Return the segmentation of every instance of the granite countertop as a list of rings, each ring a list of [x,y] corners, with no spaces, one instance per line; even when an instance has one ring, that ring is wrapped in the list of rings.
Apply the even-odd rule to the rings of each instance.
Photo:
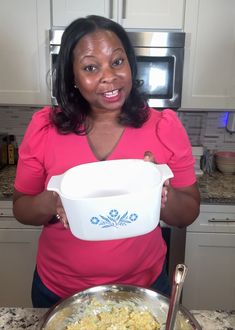
[[[14,182],[16,171],[16,166],[14,165],[9,165],[0,170],[0,199],[7,199],[12,198],[14,186]]]
[[[222,204],[230,204],[235,205],[235,175],[224,175],[219,172],[214,172],[211,174],[204,174],[198,177],[198,182],[199,188],[201,195],[201,202],[205,204],[209,203]],[[15,176],[16,166],[12,165],[4,168],[0,171],[0,199],[11,199],[13,192],[13,185]]]
[[[222,204],[230,204],[235,205],[235,175],[225,175],[217,171],[210,174],[204,174],[198,177],[198,184],[201,196],[202,203],[207,204],[215,203]]]
[[[15,330],[26,329],[30,330],[37,329],[40,321],[45,313],[46,313],[47,309],[21,308],[8,308],[0,307],[0,329],[9,330]],[[235,311],[213,311],[200,310],[196,311],[191,311],[194,316],[202,327],[203,330],[235,330]]]

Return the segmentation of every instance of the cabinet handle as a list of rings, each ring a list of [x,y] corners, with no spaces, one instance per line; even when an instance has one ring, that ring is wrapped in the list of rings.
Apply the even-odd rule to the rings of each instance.
[[[126,18],[126,0],[122,0],[118,2],[118,10],[119,16],[118,14],[119,20],[119,22],[122,23],[122,20]]]
[[[122,0],[123,4],[122,5],[122,19],[126,19],[126,0]]]
[[[230,218],[223,219],[219,219],[211,218],[213,219],[208,219],[208,222],[217,223],[235,223],[235,219],[228,219]]]
[[[113,15],[113,0],[110,0],[106,1],[106,15],[109,19],[113,19],[114,18]]]

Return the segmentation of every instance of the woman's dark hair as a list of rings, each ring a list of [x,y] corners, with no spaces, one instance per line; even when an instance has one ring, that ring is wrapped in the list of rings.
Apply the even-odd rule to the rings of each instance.
[[[65,134],[71,132],[81,135],[87,133],[87,129],[84,125],[86,117],[89,113],[90,109],[89,103],[85,100],[79,91],[74,85],[73,60],[73,52],[75,47],[82,37],[99,29],[113,31],[121,41],[127,55],[132,75],[132,89],[122,108],[122,111],[119,118],[119,122],[125,126],[136,127],[141,127],[148,117],[148,108],[146,100],[144,96],[138,89],[138,85],[136,81],[137,69],[137,64],[134,50],[125,30],[117,23],[104,17],[94,15],[90,15],[85,18],[80,18],[72,22],[65,30],[62,37],[61,45],[59,54],[57,58],[54,84],[55,96],[59,107],[55,107],[52,116],[52,121],[61,133]]]

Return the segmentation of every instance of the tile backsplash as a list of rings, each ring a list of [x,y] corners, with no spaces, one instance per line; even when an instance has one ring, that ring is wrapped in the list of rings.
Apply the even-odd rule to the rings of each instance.
[[[204,112],[179,112],[179,117],[187,131],[192,145],[200,145],[204,146],[207,150],[215,150],[235,151],[235,133],[231,133],[227,131],[226,126],[228,116],[229,112],[223,111],[225,112],[202,111]]]
[[[21,107],[3,106],[1,107],[0,108],[0,132],[2,133],[6,133],[15,135],[18,145],[20,144],[26,129],[31,118],[34,112],[38,110],[38,108],[30,107]]]
[[[197,145],[201,145],[210,150],[224,150],[235,151],[235,133],[231,134],[226,129],[226,123],[228,112],[211,112],[204,111],[198,112],[178,112],[179,117],[187,131],[191,142],[193,146]],[[16,135],[18,145],[20,144],[27,126],[34,112],[40,108],[32,107],[22,107],[2,106],[0,109],[0,132]]]

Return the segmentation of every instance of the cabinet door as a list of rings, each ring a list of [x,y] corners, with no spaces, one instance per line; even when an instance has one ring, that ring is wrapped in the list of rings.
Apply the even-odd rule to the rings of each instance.
[[[38,238],[40,234],[40,230],[36,229],[0,229],[0,294],[0,306],[13,307],[32,307],[31,302],[31,287],[35,263]]]
[[[150,0],[140,1],[136,2],[136,0],[119,0],[118,9],[118,19],[121,24],[126,28],[145,28],[168,29],[183,29],[184,11],[184,4],[185,0]]]
[[[70,0],[52,0],[52,8],[53,26],[67,26],[71,22],[76,19],[80,17],[84,17],[92,14],[99,15],[107,17],[112,18],[113,6],[113,0],[88,0],[84,1]]]
[[[184,70],[182,98],[182,108],[233,109],[235,108],[235,67],[234,63],[235,53],[235,0],[186,0],[185,24],[186,40]]]
[[[75,0],[52,0],[53,20],[53,26],[66,26],[73,20],[79,17],[83,17],[92,14],[104,16],[112,19],[118,22],[126,28],[148,28],[171,29],[183,29],[184,7],[185,0],[148,0],[144,1],[128,0],[87,0],[83,2]]]
[[[49,70],[49,46],[46,41],[47,31],[50,27],[50,0],[0,0],[0,36],[1,42],[0,65],[0,104],[12,104],[43,105],[49,103],[49,92],[46,80],[47,71]]]
[[[184,306],[190,309],[206,309],[210,310],[221,309],[234,309],[235,303],[235,234],[203,233],[190,233],[192,232],[186,234],[186,240],[185,263],[189,269],[185,282],[183,290],[183,298],[182,302]]]

